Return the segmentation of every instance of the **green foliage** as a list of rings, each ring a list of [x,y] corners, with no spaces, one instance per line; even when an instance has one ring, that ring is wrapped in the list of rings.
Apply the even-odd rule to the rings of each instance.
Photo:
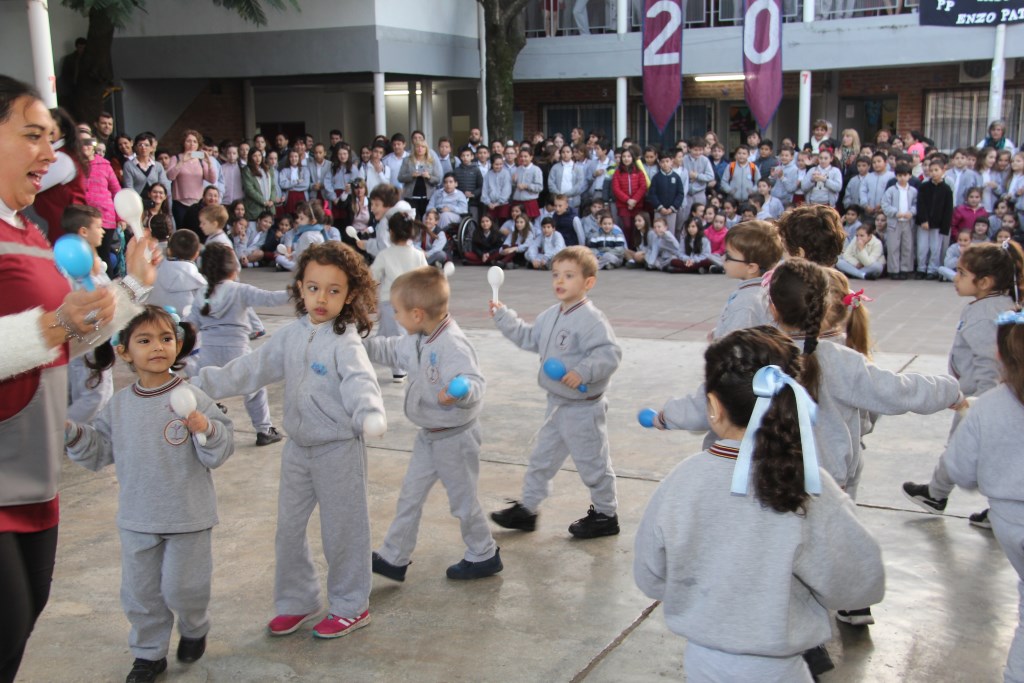
[[[118,28],[126,27],[133,13],[137,10],[144,12],[146,0],[62,0],[63,5],[87,17],[94,11],[104,13],[112,24]],[[210,0],[216,5],[235,12],[244,20],[262,27],[267,24],[267,17],[263,3],[278,11],[284,11],[290,6],[300,12],[299,0]]]

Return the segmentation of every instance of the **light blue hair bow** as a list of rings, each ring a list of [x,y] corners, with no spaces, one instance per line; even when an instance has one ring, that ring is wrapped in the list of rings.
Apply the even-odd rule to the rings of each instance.
[[[1013,324],[1024,324],[1024,312],[1005,311],[1005,312],[1000,313],[996,320],[997,327],[998,326]]]
[[[733,473],[731,493],[742,495],[747,494],[756,434],[773,398],[787,385],[791,387],[795,393],[803,458],[805,491],[810,494],[818,495],[822,492],[815,441],[812,427],[816,419],[817,406],[805,388],[776,365],[769,365],[758,370],[753,379],[753,389],[757,399],[741,444]]]

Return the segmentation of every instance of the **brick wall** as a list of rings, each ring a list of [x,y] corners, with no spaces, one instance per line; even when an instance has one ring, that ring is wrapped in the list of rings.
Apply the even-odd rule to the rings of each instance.
[[[616,84],[614,79],[590,80],[523,82],[514,84],[514,94],[515,108],[524,112],[524,131],[527,137],[533,132],[542,128],[543,120],[543,106],[550,104],[568,103],[579,104],[592,104],[609,103],[614,104],[616,95],[615,90]]]
[[[240,140],[244,134],[242,83],[241,79],[216,79],[210,81],[185,109],[175,122],[160,136],[161,146],[173,151],[179,150],[179,142],[185,130],[194,129],[218,142],[225,139]]]

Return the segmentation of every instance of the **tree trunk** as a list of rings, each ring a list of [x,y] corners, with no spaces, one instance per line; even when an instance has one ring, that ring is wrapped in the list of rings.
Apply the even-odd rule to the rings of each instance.
[[[115,26],[105,11],[93,9],[89,13],[89,25],[86,48],[82,58],[79,77],[71,110],[72,115],[78,122],[92,124],[97,120],[99,113],[106,109],[105,98],[108,89],[113,83],[112,57],[111,52]]]
[[[513,112],[514,102],[513,72],[518,55],[526,44],[524,22],[522,11],[528,0],[481,0],[485,13],[485,30],[487,71],[486,78],[487,102],[487,125],[490,139],[509,140],[514,132]]]

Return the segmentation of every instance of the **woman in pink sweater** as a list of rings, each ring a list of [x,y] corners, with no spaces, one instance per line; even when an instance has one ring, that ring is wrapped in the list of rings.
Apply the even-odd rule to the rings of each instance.
[[[197,131],[188,130],[183,134],[182,153],[171,159],[170,165],[167,171],[167,176],[172,185],[172,213],[176,225],[183,225],[185,214],[188,208],[198,202],[202,196],[205,181],[211,183],[216,182],[216,172],[205,152],[199,150],[201,136]]]

